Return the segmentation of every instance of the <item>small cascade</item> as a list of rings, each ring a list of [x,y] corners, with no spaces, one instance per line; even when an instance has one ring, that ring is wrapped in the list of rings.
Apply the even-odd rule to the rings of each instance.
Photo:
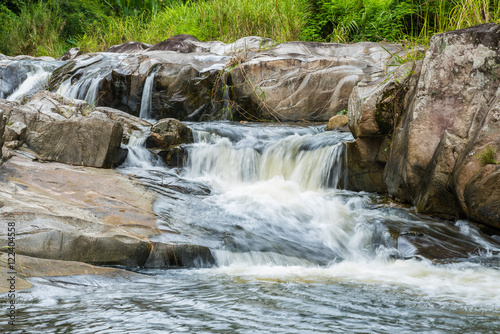
[[[343,163],[344,149],[340,139],[332,138],[328,133],[316,134],[312,133],[289,135],[283,138],[276,138],[272,134],[266,141],[266,136],[257,139],[251,135],[235,142],[229,137],[201,131],[195,132],[195,139],[197,143],[190,150],[188,161],[188,176],[195,177],[204,175],[213,177],[230,184],[269,180],[277,176],[296,182],[305,190],[314,190],[338,187],[344,174],[342,169]]]
[[[128,56],[121,54],[111,54],[103,53],[98,55],[92,55],[87,59],[80,60],[77,64],[71,71],[72,75],[58,86],[58,93],[66,97],[84,100],[91,105],[97,105],[98,95],[101,83],[104,79],[111,74],[114,69],[122,66],[122,61]]]
[[[148,150],[146,149],[145,144],[149,131],[149,129],[145,129],[141,131],[134,131],[130,137],[127,147],[128,151],[127,157],[125,161],[122,165],[122,167],[137,167],[143,169],[150,169],[162,165],[160,160],[155,156]]]
[[[6,99],[10,101],[21,99],[26,96],[30,96],[43,89],[47,89],[48,83],[50,76],[55,69],[62,64],[62,62],[56,61],[24,60],[15,60],[5,59],[0,62],[0,98]]]
[[[152,109],[152,97],[153,87],[156,71],[157,70],[152,70],[145,80],[144,87],[141,102],[141,107],[139,117],[142,119],[150,120],[153,118]]]

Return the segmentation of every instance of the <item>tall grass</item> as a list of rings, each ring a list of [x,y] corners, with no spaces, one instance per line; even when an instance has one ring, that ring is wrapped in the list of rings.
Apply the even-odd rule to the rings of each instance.
[[[0,52],[11,55],[26,54],[24,55],[45,56],[60,55],[65,52],[67,46],[62,37],[61,33],[65,23],[60,8],[56,0],[50,0],[41,2],[25,4],[20,7],[20,12],[18,16],[12,15],[3,17],[5,21],[0,28]]]
[[[268,37],[278,41],[300,40],[302,29],[305,23],[305,15],[306,9],[303,1],[270,0],[213,0],[205,1],[178,3],[170,7],[166,7],[155,13],[147,13],[134,16],[119,17],[111,19],[101,25],[97,25],[81,37],[78,44],[86,51],[102,51],[113,45],[133,40],[154,44],[176,34],[190,34],[201,40],[218,40],[226,42],[231,42],[245,36],[257,36]]]
[[[297,40],[350,43],[360,41],[384,41],[428,44],[431,36],[438,33],[490,22],[500,22],[500,0],[195,0],[44,0],[19,0],[15,11],[0,5],[0,52],[10,55],[25,54],[58,56],[73,45],[80,46],[85,52],[102,51],[113,45],[133,40],[154,44],[176,34],[191,34],[201,40],[218,40],[230,42],[245,36],[254,35],[271,38],[279,42]]]

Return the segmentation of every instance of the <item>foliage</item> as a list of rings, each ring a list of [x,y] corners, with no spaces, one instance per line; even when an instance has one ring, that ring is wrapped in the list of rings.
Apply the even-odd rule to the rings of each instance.
[[[26,54],[40,56],[61,54],[65,51],[66,46],[61,36],[61,32],[64,27],[64,21],[60,7],[57,1],[53,0],[22,4],[19,15],[7,15],[2,18],[6,20],[0,28],[0,52],[13,55],[22,54]]]
[[[405,39],[418,40],[427,44],[433,34],[462,28],[483,23],[499,21],[500,17],[500,0],[307,0],[310,10],[307,24],[303,31],[305,39],[334,42],[379,41],[400,41]]]
[[[478,160],[480,161],[481,165],[485,166],[488,164],[499,164],[499,163],[495,158],[496,154],[496,150],[490,145],[488,145],[479,153]]]
[[[190,34],[201,40],[220,40],[226,42],[231,42],[245,36],[256,36],[269,37],[277,41],[300,40],[301,32],[305,18],[304,14],[305,9],[302,2],[281,0],[274,1],[262,0],[214,0],[208,1],[190,2],[173,4],[165,7],[156,13],[144,12],[133,16],[113,17],[104,22],[97,22],[79,39],[79,46],[86,51],[102,51],[113,45],[133,40],[154,44],[177,34]]]
[[[81,46],[84,51],[102,51],[113,45],[133,40],[154,44],[176,34],[191,34],[201,40],[218,40],[230,42],[245,36],[255,35],[271,38],[278,42],[297,40],[333,42],[383,41],[405,43],[405,45],[428,44],[433,34],[489,22],[500,22],[500,0],[246,0],[42,0],[0,0],[0,52],[11,55],[24,54],[58,56],[73,45]]]

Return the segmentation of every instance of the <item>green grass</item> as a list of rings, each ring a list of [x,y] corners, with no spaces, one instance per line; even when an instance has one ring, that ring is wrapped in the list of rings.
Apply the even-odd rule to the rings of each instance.
[[[499,164],[499,162],[495,159],[496,155],[496,151],[492,146],[488,145],[479,153],[478,158],[478,159],[483,167],[489,164]]]
[[[102,24],[98,23],[78,40],[78,44],[86,51],[102,51],[113,45],[122,43],[132,40],[153,44],[157,43],[177,34],[190,34],[201,40],[219,40],[225,42],[231,42],[246,36],[255,36],[268,37],[278,41],[301,40],[301,31],[305,23],[305,7],[302,2],[279,0],[275,1],[263,0],[213,0],[195,2],[177,3],[154,13],[146,12],[132,16],[116,17],[110,19]]]
[[[27,54],[36,56],[45,55],[58,56],[72,46],[80,46],[85,52],[102,51],[113,45],[133,40],[154,44],[176,34],[191,34],[201,40],[216,40],[231,42],[245,36],[257,36],[268,37],[278,42],[296,40],[351,43],[361,41],[381,41],[428,45],[431,36],[438,33],[489,22],[500,22],[500,0],[246,0],[140,0],[10,0],[0,0],[0,52],[9,55]]]

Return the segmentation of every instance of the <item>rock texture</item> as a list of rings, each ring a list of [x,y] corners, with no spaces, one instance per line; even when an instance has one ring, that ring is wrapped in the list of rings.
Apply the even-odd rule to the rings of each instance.
[[[168,149],[181,144],[186,143],[193,143],[193,138],[192,131],[183,123],[175,119],[170,118],[166,119],[163,119],[154,124],[152,128],[149,136],[146,141],[146,146],[152,148]]]
[[[68,120],[52,122],[39,129],[39,132],[32,136],[28,140],[28,147],[35,152],[40,159],[46,161],[55,161],[73,165],[78,165],[105,168],[109,168],[118,163],[120,155],[120,147],[123,130],[121,126],[118,122],[96,118],[82,118],[84,117],[73,120]]]
[[[379,150],[388,144],[390,153],[383,168],[369,170],[377,176],[366,179],[361,172],[350,181],[354,189],[373,189],[380,184],[380,170],[383,169],[383,186],[378,189],[401,201],[410,202],[421,212],[448,218],[465,217],[498,228],[500,192],[496,184],[498,173],[495,156],[486,164],[481,162],[479,157],[488,147],[494,155],[500,148],[500,50],[500,25],[487,24],[434,36],[421,64],[405,64],[378,84],[358,84],[350,98],[349,111],[349,126],[357,139],[350,150],[365,163],[383,162],[379,154],[374,155],[375,146],[381,142]],[[362,163],[351,159],[350,165],[358,166]],[[385,144],[381,138],[389,139]],[[369,145],[364,144],[369,139]]]
[[[361,43],[350,45],[295,42],[285,43],[275,46],[270,40],[257,37],[247,37],[230,44],[218,42],[201,42],[189,35],[179,35],[170,38],[154,46],[141,50],[147,46],[129,43],[112,47],[109,51],[120,53],[95,54],[80,56],[55,71],[50,81],[51,91],[71,87],[66,90],[66,95],[86,100],[91,104],[115,108],[137,116],[144,105],[144,97],[148,98],[151,93],[152,113],[156,119],[167,118],[190,120],[309,120],[326,121],[340,111],[346,109],[349,95],[358,82],[371,81],[378,77],[391,56],[384,48],[391,52],[401,51],[401,47],[394,45],[381,45],[374,43]],[[145,84],[147,76],[154,76],[152,92],[145,92]]]
[[[38,163],[25,158],[14,157],[1,167],[0,192],[0,203],[2,210],[0,217],[0,247],[7,245],[7,222],[14,222],[16,229],[16,252],[21,255],[52,260],[85,262],[93,264],[122,265],[130,267],[142,266],[154,267],[212,265],[213,260],[207,247],[192,245],[167,245],[156,242],[152,242],[149,238],[160,233],[156,226],[156,217],[152,211],[153,198],[152,193],[134,181],[112,170],[69,166],[57,163]],[[88,273],[86,267],[78,264],[83,273]]]
[[[326,127],[325,126],[325,131],[329,131],[341,129],[345,128],[346,125],[348,125],[348,117],[344,115],[336,115],[332,117],[331,117]]]

